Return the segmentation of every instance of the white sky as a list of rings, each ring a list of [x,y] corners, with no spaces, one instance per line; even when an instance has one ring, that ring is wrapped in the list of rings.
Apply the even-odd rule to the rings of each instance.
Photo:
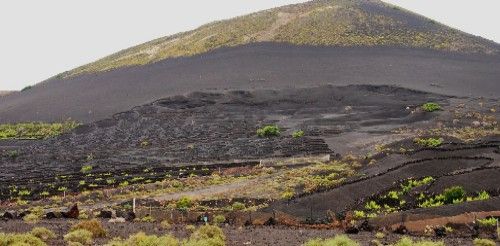
[[[41,0],[0,0],[0,90],[18,90],[27,85],[34,84],[59,73],[93,61],[122,49],[160,37],[195,28],[208,22],[232,17],[286,4],[305,2],[304,0],[220,0],[203,1],[199,0]],[[500,11],[500,0],[385,0],[467,32],[482,36],[500,43],[500,15],[496,12]]]

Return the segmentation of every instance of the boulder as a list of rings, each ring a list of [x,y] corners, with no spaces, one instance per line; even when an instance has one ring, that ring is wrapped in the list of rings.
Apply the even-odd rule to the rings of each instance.
[[[78,219],[79,215],[79,212],[78,205],[76,204],[72,206],[70,210],[66,212],[62,212],[63,217],[66,218],[74,219]]]
[[[45,218],[48,219],[54,219],[63,218],[63,214],[61,212],[55,211],[51,211],[47,213],[46,212]]]
[[[100,212],[98,216],[100,218],[109,219],[113,218],[113,213],[114,215],[113,211],[109,210],[104,210],[100,211]]]
[[[408,233],[408,231],[406,227],[407,226],[405,226],[401,224],[399,227],[394,230],[394,233],[403,235]]]
[[[358,234],[360,231],[358,227],[354,225],[352,225],[348,226],[345,230],[345,233],[348,234]]]
[[[17,218],[17,216],[16,212],[12,211],[7,211],[3,214],[2,219],[7,220],[13,220]]]

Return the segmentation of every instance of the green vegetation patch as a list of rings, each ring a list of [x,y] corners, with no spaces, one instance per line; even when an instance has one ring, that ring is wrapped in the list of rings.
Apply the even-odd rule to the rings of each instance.
[[[278,126],[274,125],[267,125],[257,130],[257,135],[260,137],[270,137],[279,136],[280,134],[280,129]]]
[[[0,139],[44,139],[56,136],[71,130],[80,125],[74,121],[67,121],[62,123],[50,123],[34,122],[28,123],[8,124],[4,124],[0,125]]]
[[[480,225],[484,227],[496,227],[498,222],[498,219],[491,217],[492,218],[479,219],[477,220],[479,224]]]
[[[181,241],[173,236],[168,234],[160,236],[154,235],[148,235],[142,232],[132,235],[128,239],[124,240],[117,238],[112,240],[105,245],[110,246],[134,246],[138,245],[142,246],[151,245],[163,245],[176,246],[180,245],[187,246],[199,246],[203,245],[212,246],[222,246],[226,245],[226,238],[223,232],[219,227],[210,225],[206,225],[202,226],[197,229],[192,225],[188,225],[187,227],[193,230],[193,232],[190,237]]]
[[[397,246],[445,246],[444,242],[437,242],[424,240],[420,241],[413,241],[411,238],[407,237],[403,237],[394,245]]]
[[[368,218],[372,218],[377,216],[380,214],[387,214],[402,210],[402,209],[407,203],[403,198],[404,195],[406,195],[415,188],[430,184],[435,180],[433,177],[425,177],[421,179],[409,179],[404,182],[400,185],[400,190],[392,190],[378,198],[377,201],[371,200],[366,203],[363,211],[354,211],[354,217],[358,219]]]
[[[420,195],[419,199],[421,202],[418,207],[434,207],[451,204],[456,204],[465,202],[470,201],[482,200],[486,200],[490,198],[490,194],[485,191],[481,191],[474,197],[468,197],[466,192],[463,187],[459,186],[455,186],[446,189],[440,194],[431,197],[427,197],[423,194]]]
[[[478,238],[474,240],[473,243],[474,246],[495,246],[497,245],[495,241],[488,239],[482,239]]]
[[[39,238],[35,236],[30,233],[18,234],[10,234],[0,233],[0,245],[6,245],[4,246],[11,245],[20,245],[41,246],[45,246],[48,245]]]
[[[349,238],[348,236],[344,235],[338,235],[333,238],[325,239],[313,239],[308,241],[303,245],[306,246],[330,246],[330,245],[334,246],[338,245],[347,246],[357,246],[361,245],[357,242]]]
[[[417,138],[413,140],[415,141],[414,142],[419,145],[424,147],[433,148],[438,147],[442,144],[444,140],[441,138]]]
[[[441,109],[441,106],[438,104],[433,102],[429,102],[427,103],[426,103],[422,105],[422,109],[427,112],[432,112],[437,111]]]
[[[298,131],[294,131],[292,134],[292,137],[295,138],[300,138],[304,136],[305,135],[304,131],[300,130],[296,130]]]

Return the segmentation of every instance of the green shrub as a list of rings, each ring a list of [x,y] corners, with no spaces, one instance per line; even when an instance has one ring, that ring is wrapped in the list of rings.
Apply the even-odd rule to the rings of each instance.
[[[152,223],[156,222],[156,220],[153,216],[149,215],[144,216],[143,219],[142,217],[140,221],[146,223]]]
[[[407,237],[404,237],[400,239],[394,246],[445,246],[444,242],[440,242],[426,241],[425,240],[414,242],[411,238]]]
[[[190,208],[193,204],[191,198],[184,196],[185,197],[180,197],[182,198],[178,200],[176,204],[177,209],[184,210],[186,210]]]
[[[199,239],[217,239],[221,241],[225,241],[225,236],[222,230],[222,229],[217,226],[213,225],[204,225],[200,227],[195,231],[194,231],[190,238],[198,240]]]
[[[0,246],[9,246],[13,245],[18,246],[46,246],[46,243],[44,242],[39,238],[29,233],[17,234],[10,234],[0,233]]]
[[[444,201],[446,204],[450,204],[457,203],[464,201],[465,197],[466,197],[466,193],[463,187],[459,186],[455,186],[450,188],[445,189],[443,193],[444,197]]]
[[[93,167],[93,166],[90,165],[86,165],[82,167],[81,170],[82,173],[87,173],[91,171],[92,171]]]
[[[73,121],[67,121],[62,123],[49,123],[33,122],[29,123],[7,124],[0,124],[0,139],[44,139],[56,136],[73,129],[79,125]]]
[[[159,236],[153,235],[147,235],[143,232],[139,232],[139,233],[132,235],[126,240],[114,239],[106,244],[106,246],[154,246],[159,245],[164,246],[162,245],[169,246],[178,246],[179,242],[176,238],[170,235]]]
[[[101,238],[106,237],[106,231],[102,225],[101,222],[95,219],[91,219],[93,220],[86,220],[72,226],[70,230],[70,231],[85,230],[91,232],[93,238]]]
[[[374,201],[370,201],[366,203],[365,208],[366,209],[372,211],[377,211],[381,209],[381,206],[379,205]]]
[[[214,224],[221,224],[225,222],[226,220],[226,219],[224,215],[217,215],[213,218]]]
[[[300,130],[296,131],[295,130],[292,134],[292,137],[295,138],[300,138],[304,136],[305,135],[304,131]]]
[[[427,112],[433,112],[441,109],[441,106],[438,104],[433,102],[430,102],[426,103],[422,105],[422,109]]]
[[[419,138],[417,138],[413,141],[417,144],[426,147],[433,148],[438,147],[442,144],[444,140],[440,138],[429,138],[425,139]]]
[[[476,246],[496,246],[496,243],[494,241],[487,239],[478,239],[480,238],[473,240],[473,245]]]
[[[304,245],[307,246],[357,246],[361,245],[347,236],[345,235],[338,235],[333,238],[329,239],[323,239],[325,240],[319,239],[315,239],[307,241]]]
[[[492,218],[479,219],[477,220],[479,224],[480,225],[484,227],[496,227],[498,220],[496,218],[490,217]]]
[[[92,241],[93,236],[92,232],[89,231],[84,229],[79,229],[70,232],[64,236],[64,240],[69,243],[70,242],[74,242],[79,243],[83,245],[92,245]]]
[[[232,207],[232,209],[237,211],[240,210],[244,210],[246,207],[244,203],[238,202],[234,202],[231,207]]]
[[[226,246],[225,240],[225,236],[223,232],[219,227],[211,225],[204,225],[206,226],[201,226],[198,230],[194,231],[188,240],[183,241],[182,245],[185,246]]]
[[[411,179],[406,182],[406,184],[401,184],[402,192],[405,194],[417,187],[418,187],[429,184],[435,180],[433,177],[426,177],[420,180],[415,180]]]
[[[41,216],[38,216],[40,215],[33,213],[32,213],[25,215],[23,218],[23,219],[25,222],[34,223],[39,222],[41,220]]]
[[[375,235],[375,238],[380,239],[386,238],[385,237],[386,235],[385,234],[381,232],[377,232]]]
[[[286,191],[281,194],[281,198],[285,200],[291,200],[295,195],[295,193],[294,192],[289,190],[290,191]]]
[[[490,197],[489,193],[485,191],[481,191],[481,193],[480,191],[476,197],[467,197],[467,201],[479,201],[486,200],[490,199]]]
[[[34,236],[44,241],[45,241],[56,238],[56,234],[52,231],[44,227],[36,227],[32,229],[30,233]]]
[[[280,134],[280,129],[278,126],[274,125],[267,125],[269,126],[264,126],[264,127],[257,130],[257,135],[260,137],[268,137],[279,136]]]

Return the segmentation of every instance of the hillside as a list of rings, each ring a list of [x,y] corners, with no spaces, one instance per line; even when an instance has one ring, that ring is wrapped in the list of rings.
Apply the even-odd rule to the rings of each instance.
[[[449,28],[424,17],[378,1],[360,0],[353,1],[338,0],[334,1],[315,1],[272,9],[228,20],[211,23],[192,31],[158,39],[117,53],[98,61],[59,75],[34,86],[29,90],[0,97],[0,123],[39,121],[51,122],[71,119],[84,123],[104,119],[122,111],[166,97],[198,91],[222,92],[232,90],[276,89],[325,85],[345,85],[349,84],[392,85],[429,92],[458,96],[498,97],[500,86],[497,79],[500,75],[500,46],[492,42]]]
[[[498,220],[500,216],[500,96],[500,49],[498,44],[451,29],[426,18],[377,1],[365,0],[310,1],[206,25],[192,31],[153,41],[124,51],[0,98],[0,241],[15,245],[284,245],[480,245],[494,245],[499,241]]]
[[[229,47],[260,42],[276,42],[300,45],[337,46],[345,47],[360,46],[389,46],[421,48],[472,53],[498,53],[500,49],[498,45],[480,38],[469,35],[442,25],[432,20],[384,3],[378,0],[321,0],[301,4],[285,6],[227,20],[214,22],[200,27],[195,30],[158,39],[117,53],[95,62],[75,69],[59,76],[73,76],[85,73],[95,73],[126,66],[142,65],[174,57],[190,56],[207,52],[222,47]]]

